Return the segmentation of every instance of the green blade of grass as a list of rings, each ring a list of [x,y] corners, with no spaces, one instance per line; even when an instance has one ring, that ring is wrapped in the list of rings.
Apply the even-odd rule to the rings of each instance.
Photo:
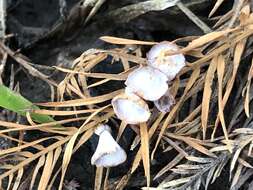
[[[33,104],[33,103],[26,99],[22,96],[20,94],[16,93],[3,85],[0,85],[0,107],[7,109],[23,116],[26,116],[26,112],[30,110],[39,109],[39,107],[34,105]],[[42,115],[34,113],[31,113],[31,117],[35,122],[42,123],[52,122],[55,121],[53,118],[47,115]]]

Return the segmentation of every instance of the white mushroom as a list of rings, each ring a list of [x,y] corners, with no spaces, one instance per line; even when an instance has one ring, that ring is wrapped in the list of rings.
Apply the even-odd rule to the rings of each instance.
[[[166,113],[170,111],[172,107],[175,103],[175,99],[174,98],[171,94],[169,90],[161,97],[161,98],[155,101],[154,102],[155,105],[158,110],[164,113]]]
[[[150,67],[145,66],[147,67],[141,67],[137,69],[130,73],[125,83],[128,88],[134,93],[146,100],[153,101],[157,100],[162,96],[165,94],[168,89],[167,79],[166,75],[157,69]]]
[[[126,156],[127,157],[125,152],[113,138],[111,134],[111,130],[109,126],[107,125],[99,125],[95,131],[95,132],[99,137],[99,141],[96,150],[91,159],[91,163],[92,165],[96,165],[98,167],[111,167],[116,166],[122,163],[126,160]]]
[[[153,67],[158,69],[162,72],[166,74],[169,80],[171,80],[175,78],[175,77],[178,73],[185,65],[185,58],[183,54],[179,53],[180,54],[170,55],[166,55],[169,51],[174,52],[179,50],[179,48],[176,44],[169,42],[165,41],[153,46],[147,54],[147,56],[148,64]]]
[[[148,106],[145,101],[141,99],[141,98],[134,94],[127,88],[126,87],[125,93],[121,94],[117,96],[112,99],[112,105],[115,113],[118,118],[124,121],[129,124],[136,124],[144,122],[146,122],[149,118],[151,114],[149,110]]]

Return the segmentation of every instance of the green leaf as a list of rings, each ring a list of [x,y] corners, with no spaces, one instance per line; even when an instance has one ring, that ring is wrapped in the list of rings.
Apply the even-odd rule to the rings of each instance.
[[[39,109],[39,107],[34,105],[33,104],[33,103],[26,99],[22,96],[20,94],[16,93],[3,85],[0,85],[0,107],[2,107],[11,111],[15,112],[20,115],[25,116],[26,116],[26,112],[30,110]],[[51,117],[46,115],[42,115],[34,113],[31,112],[31,118],[35,121],[39,123],[44,123],[56,121]]]

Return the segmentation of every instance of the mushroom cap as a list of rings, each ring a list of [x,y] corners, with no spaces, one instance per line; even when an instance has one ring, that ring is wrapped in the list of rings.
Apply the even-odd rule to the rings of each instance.
[[[100,134],[99,141],[97,147],[97,148],[91,159],[91,163],[92,165],[96,165],[98,167],[111,167],[116,166],[122,163],[126,160],[127,157],[125,152],[112,137],[109,131],[105,130]]]
[[[115,113],[118,118],[124,121],[129,124],[136,124],[144,122],[146,122],[149,118],[151,114],[147,104],[146,103],[146,102],[136,95],[126,89],[125,93],[121,94],[117,96],[112,99],[112,105]]]
[[[127,158],[126,153],[113,138],[109,131],[108,130],[104,130],[104,131],[100,133],[99,139],[98,143],[97,148],[91,159],[91,163],[92,165],[96,165],[98,167],[111,167],[116,166],[124,162],[126,159]]]
[[[161,98],[155,101],[154,100],[154,105],[155,105],[157,109],[163,113],[165,113],[169,112],[175,103],[175,100],[173,96],[172,95],[169,90],[161,97]]]
[[[149,65],[160,70],[162,72],[166,74],[169,80],[173,80],[175,77],[179,72],[185,65],[185,58],[183,54],[179,53],[180,54],[170,55],[165,55],[166,52],[173,51],[179,51],[179,47],[175,44],[167,41],[163,41],[165,42],[162,42],[153,46],[147,54],[148,65]]]
[[[132,90],[131,91],[139,96],[145,100],[154,101],[158,99],[165,94],[168,89],[167,79],[166,75],[157,69],[151,67],[145,66],[146,67],[141,67],[135,70],[129,74],[127,79],[125,83],[128,88]]]

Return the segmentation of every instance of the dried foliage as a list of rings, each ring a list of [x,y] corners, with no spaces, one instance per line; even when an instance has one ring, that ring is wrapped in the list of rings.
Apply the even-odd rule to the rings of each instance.
[[[32,166],[29,186],[32,190],[37,180],[38,189],[51,189],[57,176],[61,176],[58,189],[63,189],[65,175],[72,156],[93,134],[95,126],[103,122],[112,121],[118,130],[118,141],[126,127],[131,127],[136,130],[136,137],[132,144],[132,148],[136,153],[131,167],[122,178],[111,183],[109,176],[109,168],[103,176],[104,168],[97,168],[95,183],[95,189],[101,188],[122,189],[126,186],[142,161],[147,182],[147,187],[152,186],[152,181],[159,181],[159,186],[149,189],[199,189],[202,185],[206,190],[224,171],[225,166],[229,168],[230,189],[239,189],[252,175],[253,119],[252,109],[253,90],[251,82],[253,75],[253,68],[252,53],[247,51],[252,48],[253,18],[248,1],[236,1],[231,14],[227,14],[219,18],[215,26],[216,30],[199,37],[185,37],[174,40],[179,44],[188,44],[179,51],[191,58],[187,65],[170,85],[173,95],[176,99],[176,103],[168,114],[160,113],[153,109],[152,118],[148,123],[144,123],[137,127],[129,126],[116,120],[110,101],[114,97],[123,91],[120,86],[117,90],[102,94],[91,95],[92,89],[101,88],[107,83],[113,81],[124,81],[132,70],[141,65],[146,65],[146,59],[141,53],[142,46],[155,44],[155,42],[138,41],[105,36],[100,39],[109,43],[127,46],[109,50],[91,49],[85,52],[73,62],[72,68],[56,68],[60,71],[66,73],[66,78],[57,86],[57,101],[36,104],[44,108],[40,110],[29,110],[29,112],[45,115],[60,116],[61,120],[40,124],[35,123],[27,113],[29,125],[0,121],[1,128],[0,136],[15,142],[19,145],[0,152],[0,166],[5,172],[0,175],[0,181],[8,177],[8,189],[17,189],[25,178],[24,173],[28,166]],[[46,132],[51,135],[28,142],[12,137],[10,132],[17,131],[29,131],[31,130]],[[108,62],[108,58],[113,65],[121,64],[124,69],[121,73],[94,73],[94,68],[100,64]],[[155,173],[149,170],[153,168],[149,161],[156,159],[157,149],[164,150],[159,154],[160,158],[169,154],[173,155],[172,159],[167,161],[163,168]],[[210,14],[211,17],[223,1],[218,0]],[[72,127],[61,127],[68,123],[72,123]],[[242,74],[237,74],[243,70],[245,77],[241,78]],[[65,96],[73,98],[65,101]],[[56,163],[61,163],[60,168]]]

